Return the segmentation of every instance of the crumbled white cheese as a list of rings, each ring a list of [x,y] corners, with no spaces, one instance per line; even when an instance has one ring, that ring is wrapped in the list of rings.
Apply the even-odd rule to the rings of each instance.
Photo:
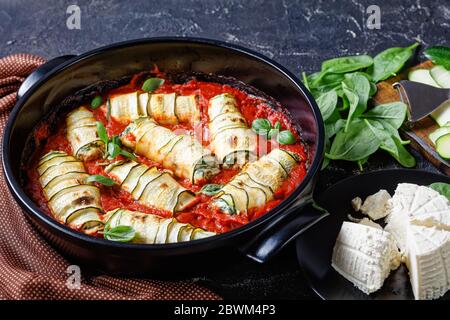
[[[362,199],[359,197],[354,197],[356,198],[352,199],[351,204],[354,210],[358,212],[359,211],[360,211],[362,204]]]
[[[377,220],[386,217],[390,212],[390,203],[389,201],[391,198],[390,194],[386,190],[382,189],[376,193],[372,195],[367,197],[361,207],[361,212],[369,216],[373,220]]]
[[[364,225],[372,227],[383,230],[383,228],[377,223],[373,221],[368,218],[363,218],[357,223]]]

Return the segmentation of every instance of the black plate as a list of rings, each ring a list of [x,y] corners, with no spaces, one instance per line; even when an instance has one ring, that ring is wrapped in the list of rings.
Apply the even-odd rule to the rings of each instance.
[[[409,280],[407,268],[403,265],[389,276],[380,290],[370,295],[364,294],[351,283],[336,272],[331,266],[331,256],[335,241],[343,221],[348,220],[347,215],[353,212],[350,201],[357,196],[364,198],[375,193],[381,189],[385,189],[392,195],[398,183],[406,182],[421,185],[428,185],[434,182],[443,182],[450,183],[450,178],[446,176],[419,170],[401,169],[389,170],[377,171],[350,177],[337,183],[328,189],[317,198],[317,203],[331,213],[330,217],[315,225],[298,237],[296,243],[298,260],[312,288],[322,299],[331,300],[348,300],[352,299],[369,300],[379,299],[398,300],[405,300],[414,299]],[[450,291],[442,299],[450,299]]]

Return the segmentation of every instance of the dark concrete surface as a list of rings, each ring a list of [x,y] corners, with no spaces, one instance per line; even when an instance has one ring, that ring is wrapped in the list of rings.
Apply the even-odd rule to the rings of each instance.
[[[442,44],[449,45],[450,23],[450,2],[446,0],[393,1],[389,0],[367,1],[352,0],[338,1],[279,1],[223,0],[219,1],[169,0],[159,1],[137,0],[133,1],[101,0],[88,1],[66,0],[55,1],[47,0],[0,0],[0,56],[21,52],[28,52],[50,58],[65,54],[76,54],[114,42],[137,38],[157,36],[192,36],[218,39],[246,46],[280,62],[296,74],[302,71],[311,72],[318,69],[322,60],[339,55],[363,53],[375,54],[381,50],[393,46],[405,46],[415,41],[421,42],[424,46]],[[315,298],[297,265],[293,246],[289,246],[283,253],[264,266],[243,258],[232,267],[225,270],[213,270],[210,275],[194,279],[226,298],[237,298],[262,299],[267,298],[304,299]],[[339,163],[322,172],[319,183],[319,189],[323,189],[340,179],[359,172],[353,164]],[[366,8],[374,3],[381,8],[381,30],[370,30],[366,25],[367,16]],[[70,30],[66,27],[67,7],[74,4],[81,8],[81,30]],[[370,159],[366,171],[398,166],[388,155],[380,153]],[[418,168],[436,171],[429,163],[416,154],[418,161]]]

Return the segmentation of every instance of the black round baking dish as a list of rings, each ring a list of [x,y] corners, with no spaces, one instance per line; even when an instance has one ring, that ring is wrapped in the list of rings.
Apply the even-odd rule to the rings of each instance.
[[[76,56],[64,56],[50,61],[32,74],[19,90],[19,99],[10,116],[4,134],[2,157],[7,183],[14,197],[25,211],[28,217],[49,242],[77,263],[115,274],[138,274],[149,273],[175,276],[183,271],[205,270],[212,265],[233,261],[239,251],[260,262],[265,262],[298,234],[327,215],[313,210],[302,210],[310,203],[315,177],[320,167],[323,155],[324,131],[319,109],[310,94],[295,76],[275,62],[261,55],[238,46],[212,40],[185,38],[152,38],[124,42],[107,46]],[[258,89],[274,98],[287,108],[301,133],[309,155],[309,163],[306,177],[293,193],[279,205],[266,214],[241,228],[210,238],[175,244],[147,245],[118,243],[84,235],[62,225],[38,209],[22,188],[21,173],[21,160],[30,156],[23,153],[29,136],[36,124],[52,111],[54,107],[66,97],[94,83],[107,80],[119,79],[148,69],[154,63],[162,70],[171,70],[185,73],[196,72],[232,77]]]

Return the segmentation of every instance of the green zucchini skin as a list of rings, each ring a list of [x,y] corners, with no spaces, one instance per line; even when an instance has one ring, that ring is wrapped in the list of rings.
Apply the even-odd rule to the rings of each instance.
[[[115,209],[105,214],[106,227],[113,228],[119,226],[131,226],[136,231],[136,235],[132,242],[134,243],[157,244],[176,243],[214,236],[216,233],[197,228],[189,224],[179,222],[174,218],[163,218],[156,215],[122,209]]]
[[[142,204],[173,213],[184,210],[194,204],[197,200],[195,194],[183,187],[167,172],[158,170],[156,167],[150,167],[130,160],[128,161],[119,161],[111,164],[104,169],[110,177],[119,183],[121,188],[126,191],[131,193],[132,198]]]
[[[235,97],[231,94],[225,93],[216,96],[210,99],[208,108],[209,124],[209,129],[211,137],[210,149],[216,155],[223,167],[228,168],[241,168],[248,162],[256,160],[254,152],[257,146],[257,136],[248,126],[246,120],[239,110]]]
[[[288,152],[281,149],[274,149],[268,154],[256,161],[248,164],[228,183],[224,186],[218,194],[213,197],[211,204],[223,212],[229,214],[240,214],[246,212],[250,209],[264,206],[266,203],[274,198],[274,193],[289,176],[290,173],[297,163],[297,159]]]
[[[169,125],[173,125],[181,123],[188,123],[193,125],[200,121],[200,112],[198,100],[198,95],[192,95],[184,96],[173,93],[160,94],[140,93],[137,91],[129,93],[116,95],[110,97],[111,105],[111,116],[118,121],[122,123],[128,123],[142,117],[152,117],[160,124]]]
[[[67,138],[71,145],[73,154],[77,158],[83,161],[91,161],[103,157],[105,150],[104,142],[98,137],[96,124],[96,120],[92,112],[83,106],[74,110],[68,114],[66,119],[67,129]]]
[[[39,174],[39,179],[50,210],[56,219],[72,228],[83,232],[87,234],[93,234],[103,227],[102,211],[100,196],[100,191],[98,187],[86,183],[85,179],[89,176],[86,172],[83,163],[75,158],[61,151],[51,151],[42,157],[38,164],[37,170]]]
[[[139,118],[130,124],[124,131],[120,138],[121,142],[126,146],[132,149],[135,153],[162,164],[167,169],[171,170],[177,176],[184,179],[188,179],[191,183],[196,184],[200,182],[209,180],[219,172],[217,159],[193,137],[188,135],[177,135],[169,129],[159,125],[153,118]]]

